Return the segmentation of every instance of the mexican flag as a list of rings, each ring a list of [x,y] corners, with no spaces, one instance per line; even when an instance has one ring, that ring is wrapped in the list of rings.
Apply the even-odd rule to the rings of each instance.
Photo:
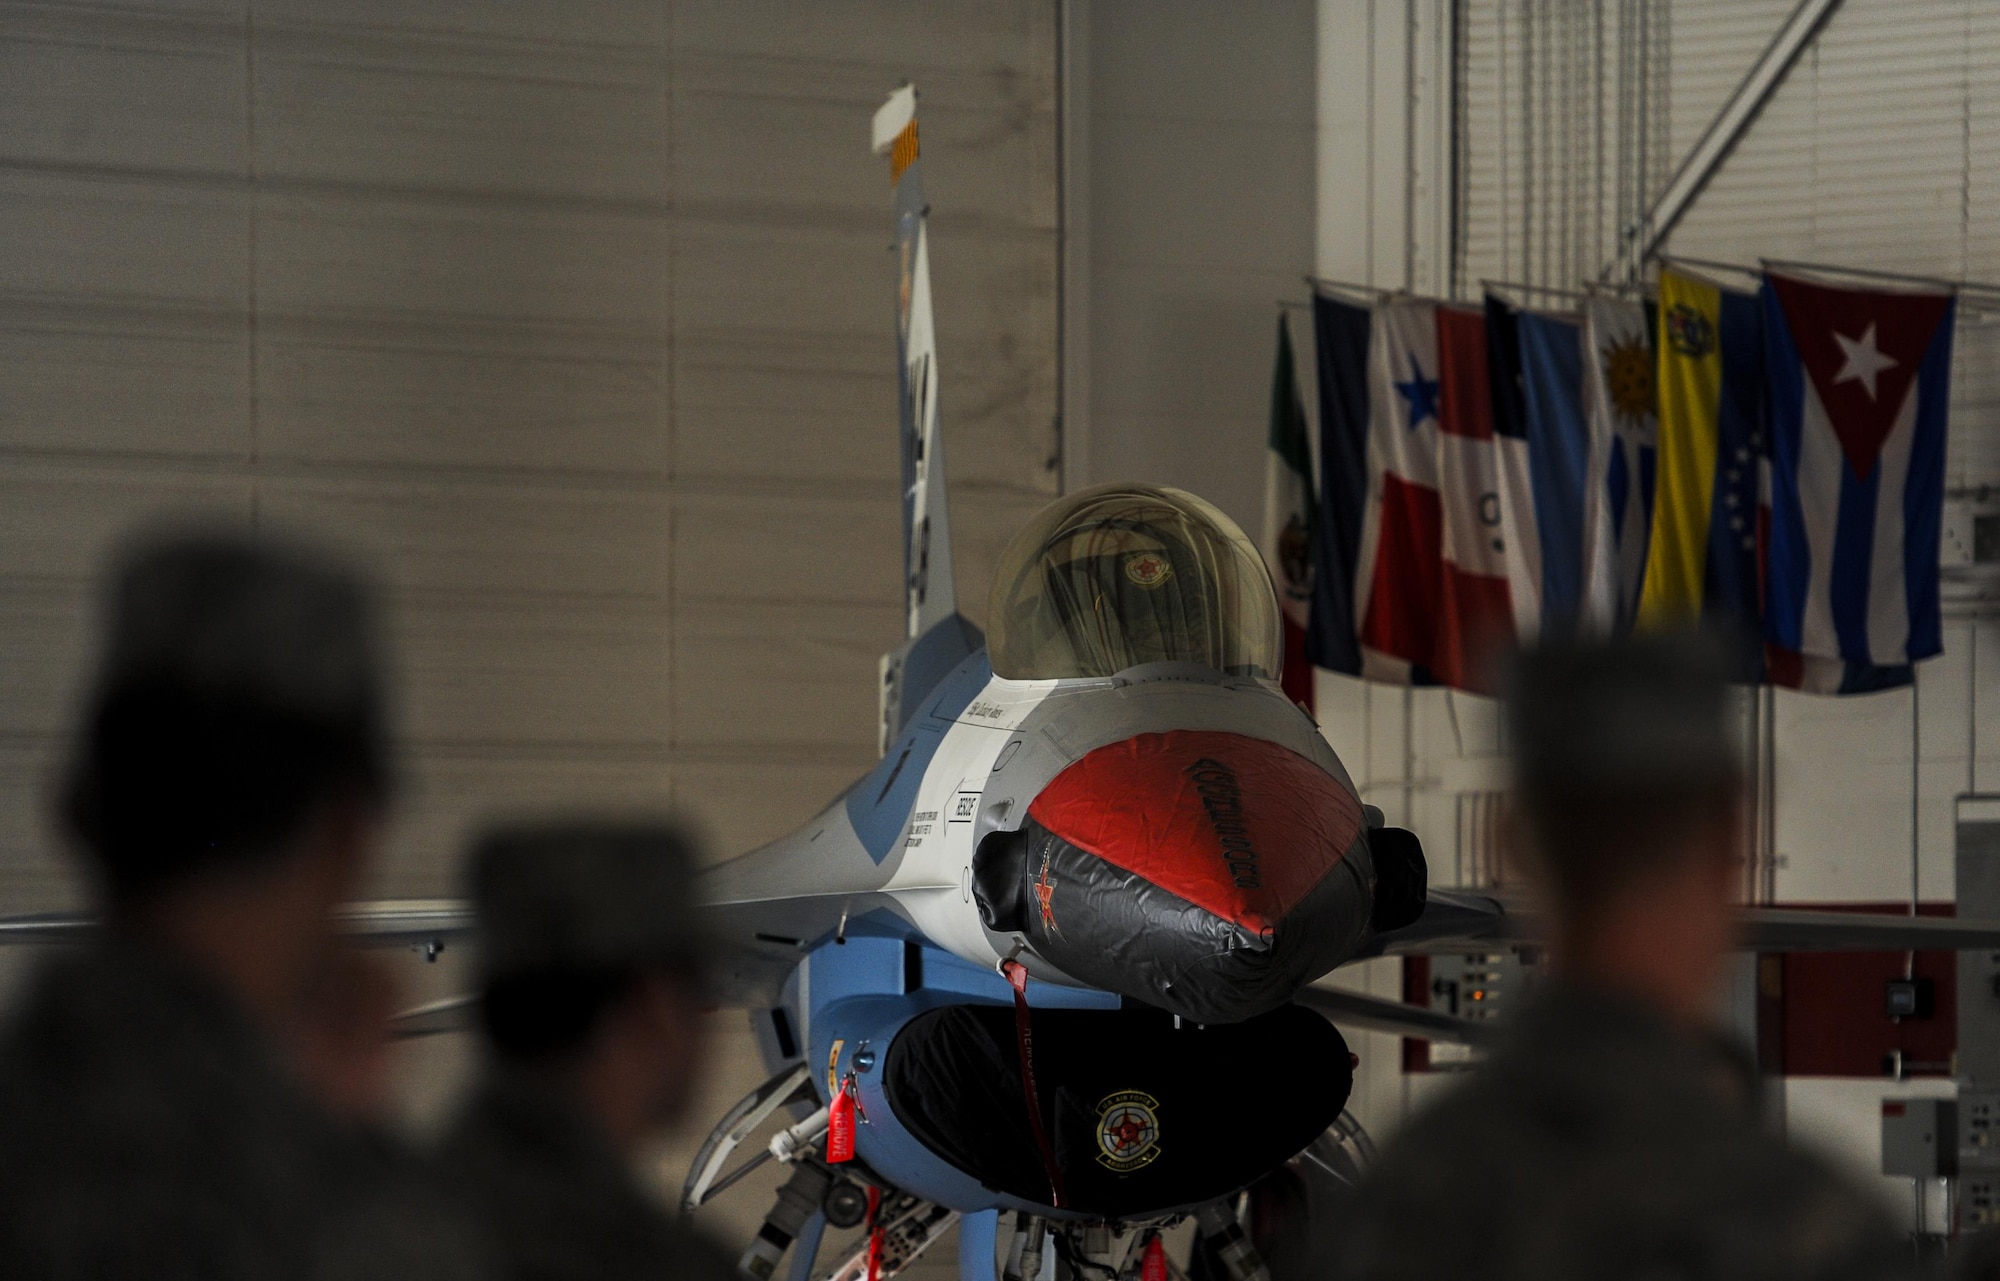
[[[1260,549],[1273,576],[1283,618],[1284,654],[1282,685],[1286,694],[1309,711],[1313,708],[1313,668],[1306,651],[1306,632],[1312,593],[1314,507],[1309,429],[1298,381],[1288,315],[1280,313],[1267,440],[1267,477],[1264,529]]]

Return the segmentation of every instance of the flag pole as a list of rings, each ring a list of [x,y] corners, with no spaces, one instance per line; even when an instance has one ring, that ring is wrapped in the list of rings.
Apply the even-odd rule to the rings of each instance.
[[[1304,281],[1315,290],[1325,290],[1361,296],[1371,303],[1390,297],[1416,297],[1406,289],[1377,286],[1363,283],[1337,280],[1319,277],[1308,273],[1303,276]]]
[[[1581,293],[1586,298],[1609,295],[1621,297],[1635,295],[1643,298],[1655,288],[1643,281],[1636,280],[1627,282],[1584,281]]]
[[[1655,255],[1655,259],[1665,265],[1677,265],[1705,271],[1718,271],[1742,274],[1755,277],[1761,274],[1761,268],[1718,260],[1713,260],[1681,255],[1660,253]]]
[[[1913,274],[1798,261],[1766,258],[1759,261],[1764,268],[1788,269],[1940,288],[1957,292],[1989,295],[2000,297],[2000,285],[1969,281],[1957,281]]]
[[[1486,279],[1482,278],[1479,283],[1483,290],[1491,292],[1502,292],[1553,297],[1581,301],[1587,296],[1585,291],[1530,284],[1525,282]]]

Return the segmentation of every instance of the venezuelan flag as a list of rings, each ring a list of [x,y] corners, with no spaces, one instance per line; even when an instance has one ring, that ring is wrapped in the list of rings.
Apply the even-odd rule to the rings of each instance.
[[[1650,549],[1639,600],[1637,625],[1642,628],[1685,626],[1704,619],[1733,618],[1746,636],[1756,634],[1760,615],[1757,523],[1761,464],[1767,452],[1761,319],[1756,296],[1727,291],[1694,277],[1663,268],[1658,303],[1658,474]]]

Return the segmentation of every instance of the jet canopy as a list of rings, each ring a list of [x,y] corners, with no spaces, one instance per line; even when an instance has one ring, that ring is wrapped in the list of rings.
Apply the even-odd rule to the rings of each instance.
[[[1012,679],[1106,677],[1136,665],[1166,661],[1193,662],[1225,672],[1277,679],[1282,664],[1282,639],[1275,591],[1263,560],[1235,523],[1208,502],[1179,489],[1110,483],[1068,495],[1039,512],[1012,540],[1000,559],[988,616],[988,651],[995,674]]]

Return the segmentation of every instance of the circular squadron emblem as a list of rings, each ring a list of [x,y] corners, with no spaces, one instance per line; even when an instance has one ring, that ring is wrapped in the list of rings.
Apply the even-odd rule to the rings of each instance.
[[[1141,588],[1150,590],[1159,587],[1172,577],[1173,569],[1171,562],[1161,553],[1148,551],[1131,555],[1124,561],[1124,571],[1129,580]]]
[[[1157,1115],[1158,1101],[1143,1091],[1129,1090],[1112,1093],[1100,1101],[1097,1110],[1098,1162],[1115,1172],[1124,1173],[1149,1165],[1159,1154],[1160,1127]]]

